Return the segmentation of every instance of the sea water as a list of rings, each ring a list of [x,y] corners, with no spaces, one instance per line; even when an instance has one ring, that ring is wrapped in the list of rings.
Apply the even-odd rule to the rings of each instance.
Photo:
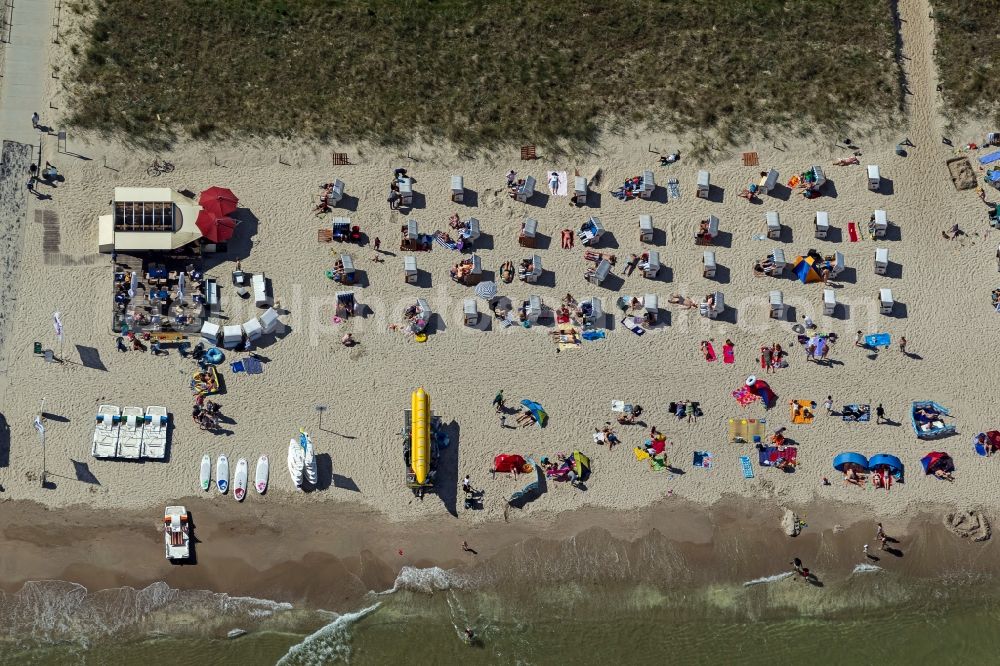
[[[956,663],[969,660],[993,661],[1000,648],[1000,591],[992,580],[906,581],[871,566],[861,566],[845,579],[819,587],[783,572],[753,580],[682,589],[663,584],[547,582],[515,577],[503,585],[480,586],[477,579],[438,569],[404,569],[392,590],[371,594],[358,609],[340,614],[292,608],[285,604],[205,592],[180,592],[161,583],[142,590],[123,589],[92,593],[65,582],[33,583],[0,603],[8,629],[0,653],[1,664],[247,664],[506,664],[819,663]],[[249,633],[234,639],[224,637],[232,627]],[[466,639],[465,628],[473,629],[473,640]]]
[[[308,665],[315,664],[632,664],[933,663],[956,663],[979,659],[991,664],[1000,648],[1000,586],[983,577],[949,576],[947,580],[909,580],[863,564],[844,579],[811,584],[782,571],[753,580],[716,583],[694,587],[615,581],[606,584],[513,577],[501,584],[484,585],[482,571],[469,575],[435,569],[404,569],[391,590],[371,593],[356,609],[338,614],[211,592],[181,592],[160,583],[138,591],[127,588],[92,593],[66,582],[33,583],[0,601],[4,632],[0,656],[1,664],[93,664],[154,666],[179,663]],[[230,640],[225,634],[235,627],[248,632]],[[473,640],[466,639],[465,628],[473,629]]]

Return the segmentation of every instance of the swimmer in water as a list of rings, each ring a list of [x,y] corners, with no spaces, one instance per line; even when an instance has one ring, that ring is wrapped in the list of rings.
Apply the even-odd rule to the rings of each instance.
[[[465,636],[466,640],[470,642],[473,641],[475,637],[473,629],[469,627],[465,627]]]

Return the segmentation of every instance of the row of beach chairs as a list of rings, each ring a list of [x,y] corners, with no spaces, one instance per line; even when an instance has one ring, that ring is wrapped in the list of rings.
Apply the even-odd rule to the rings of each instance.
[[[145,459],[162,460],[166,455],[167,432],[169,417],[166,408],[162,406],[152,406],[145,408],[128,406],[123,409],[112,405],[99,405],[92,448],[92,456],[101,459]]]

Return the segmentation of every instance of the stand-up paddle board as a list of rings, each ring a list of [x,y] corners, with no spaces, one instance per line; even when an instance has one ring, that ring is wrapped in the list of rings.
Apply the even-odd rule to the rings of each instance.
[[[303,480],[304,464],[304,450],[297,440],[293,438],[290,441],[288,451],[288,467],[290,475],[296,488],[301,488]]]
[[[248,479],[248,464],[245,458],[240,458],[237,463],[233,481],[233,492],[234,498],[238,501],[242,501],[245,497]]]
[[[218,489],[221,494],[227,493],[229,486],[229,463],[227,457],[223,454],[218,457],[216,468],[216,481]]]
[[[255,477],[255,488],[259,494],[264,494],[266,490],[268,481],[269,467],[268,457],[265,455],[261,455],[257,461]]]
[[[211,482],[211,457],[206,453],[202,458],[200,472],[200,482],[202,490],[207,492],[209,490]]]

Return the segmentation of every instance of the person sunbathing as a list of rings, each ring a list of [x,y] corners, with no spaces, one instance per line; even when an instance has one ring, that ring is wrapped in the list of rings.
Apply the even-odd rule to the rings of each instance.
[[[672,164],[680,159],[679,152],[673,152],[666,156],[662,156],[659,158],[660,166],[666,166]]]
[[[951,473],[941,469],[934,470],[934,475],[938,478],[952,482],[955,480]]]
[[[464,226],[462,222],[458,213],[457,212],[452,214],[449,218],[449,226],[454,229],[460,229]]]
[[[844,477],[845,484],[853,484],[862,487],[866,478],[858,473],[855,468],[851,467],[846,470]]]
[[[669,297],[668,302],[672,304],[678,304],[688,309],[695,309],[699,307],[699,304],[692,299],[683,296],[675,293]]]

